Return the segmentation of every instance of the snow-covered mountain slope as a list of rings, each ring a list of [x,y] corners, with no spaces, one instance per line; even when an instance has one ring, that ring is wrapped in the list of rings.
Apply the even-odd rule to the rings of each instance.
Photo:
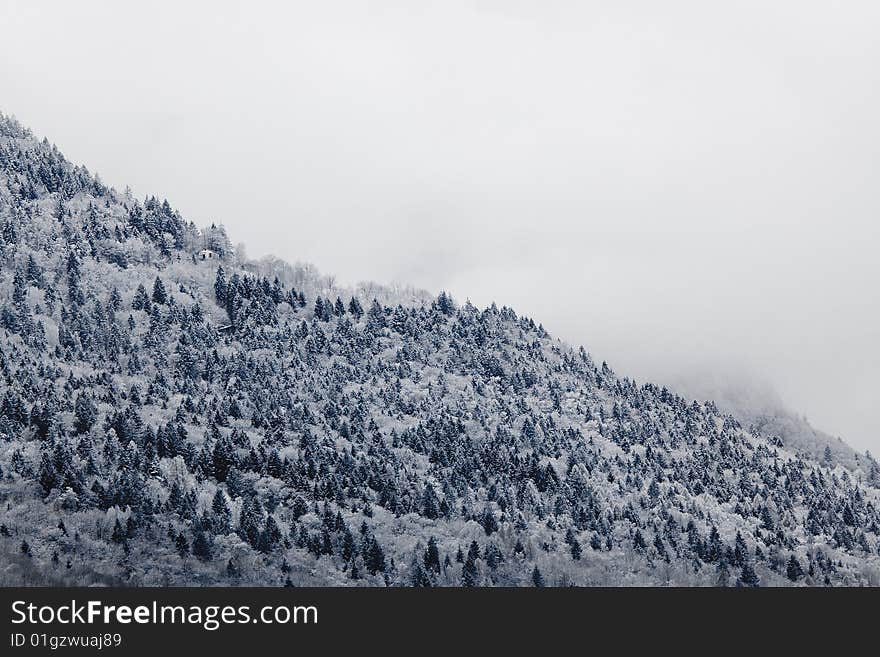
[[[691,373],[688,377],[670,383],[670,388],[687,397],[698,399],[712,399],[723,412],[731,414],[750,431],[772,438],[779,438],[785,447],[812,460],[819,460],[829,465],[841,465],[848,469],[857,477],[869,476],[873,460],[871,454],[860,454],[841,439],[833,437],[817,429],[805,418],[791,411],[770,384],[738,375],[716,372]]]
[[[0,120],[0,504],[0,584],[112,584],[549,585],[880,584],[880,471],[873,460],[856,472],[791,449],[777,436],[751,432],[711,402],[695,403],[653,384],[637,385],[583,351],[557,342],[538,324],[506,307],[457,305],[447,296],[369,286],[344,292],[309,267],[238,259],[222,228],[196,229],[162,200],[137,201],[106,187],[11,119]]]

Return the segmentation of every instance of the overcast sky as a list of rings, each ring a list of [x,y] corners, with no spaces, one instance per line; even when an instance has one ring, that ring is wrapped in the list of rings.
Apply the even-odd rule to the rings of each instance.
[[[346,283],[366,279],[405,282],[484,305],[494,300],[537,318],[553,333],[606,359],[619,373],[663,382],[705,375],[767,380],[791,408],[858,448],[880,452],[877,373],[880,369],[880,257],[880,2],[561,2],[547,1],[401,2],[181,3],[0,1],[0,110],[13,115],[119,189],[165,197],[198,225],[221,221],[252,257],[272,253],[292,261],[309,261]]]

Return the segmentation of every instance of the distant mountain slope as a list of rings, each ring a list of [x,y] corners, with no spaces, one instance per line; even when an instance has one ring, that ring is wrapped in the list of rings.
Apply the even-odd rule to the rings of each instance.
[[[638,386],[584,352],[553,340],[540,325],[504,306],[481,309],[414,291],[365,286],[345,294],[306,266],[239,261],[222,228],[198,229],[161,200],[136,201],[107,187],[9,118],[0,118],[0,498],[0,584],[91,584],[565,585],[880,584],[880,469],[866,462],[862,476],[788,449],[778,438],[750,432],[711,402],[694,403],[653,384]]]
[[[842,440],[831,436],[815,428],[804,418],[799,416],[787,408],[774,389],[765,383],[714,373],[690,374],[687,379],[670,383],[670,387],[687,397],[714,400],[722,411],[732,414],[747,428],[770,438],[779,438],[786,447],[792,451],[829,464],[840,464],[858,476],[869,476],[874,457],[859,453]]]

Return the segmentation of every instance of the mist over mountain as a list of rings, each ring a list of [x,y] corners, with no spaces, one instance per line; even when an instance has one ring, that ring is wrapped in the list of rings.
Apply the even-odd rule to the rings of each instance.
[[[784,411],[771,395],[740,398],[719,386],[717,402],[630,379],[585,352],[554,339],[539,322],[505,306],[480,307],[409,288],[364,284],[347,290],[309,265],[244,258],[221,226],[198,227],[157,196],[139,200],[109,187],[12,119],[0,117],[0,499],[0,583],[11,584],[484,586],[503,585],[880,585],[880,465]]]
[[[840,438],[832,436],[814,427],[807,418],[792,411],[773,387],[753,376],[733,374],[726,370],[723,374],[706,371],[692,372],[687,376],[666,382],[670,388],[689,398],[713,400],[721,410],[732,415],[752,432],[778,437],[790,450],[805,454],[808,458],[824,460],[842,465],[850,470],[857,470],[874,458],[869,451],[862,455]]]

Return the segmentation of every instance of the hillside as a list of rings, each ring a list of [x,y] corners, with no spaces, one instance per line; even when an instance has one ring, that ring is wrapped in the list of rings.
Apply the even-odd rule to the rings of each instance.
[[[780,398],[777,392],[768,383],[722,373],[702,374],[693,373],[685,380],[678,380],[669,384],[671,388],[687,397],[702,399],[712,399],[721,410],[732,415],[751,432],[781,440],[786,448],[811,460],[818,460],[829,465],[841,465],[856,474],[869,472],[874,458],[869,454],[860,454],[841,439],[833,437],[817,429],[805,418],[791,411]]]
[[[0,504],[0,585],[467,585],[880,585],[880,465],[865,457],[848,467],[792,448],[772,428],[751,431],[711,402],[694,402],[653,384],[639,385],[578,349],[554,340],[541,325],[507,307],[458,305],[448,296],[371,285],[345,291],[309,266],[240,260],[221,227],[198,228],[157,197],[140,201],[109,188],[11,119],[0,116]]]

